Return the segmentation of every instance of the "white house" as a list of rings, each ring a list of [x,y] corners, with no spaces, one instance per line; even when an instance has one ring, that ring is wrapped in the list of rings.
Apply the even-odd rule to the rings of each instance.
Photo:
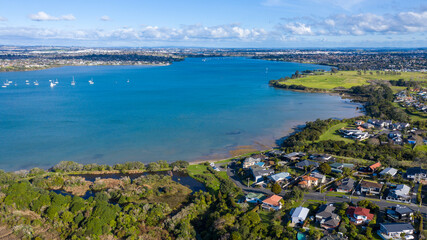
[[[269,176],[270,180],[274,182],[278,182],[283,181],[291,176],[290,175],[288,172],[282,172],[280,173],[274,174]]]
[[[380,230],[378,230],[378,234],[384,239],[402,239],[401,235],[404,234],[404,239],[414,239],[414,229],[412,225],[408,223],[381,223],[380,226]]]
[[[307,208],[301,207],[297,207],[292,211],[291,220],[293,224],[303,223],[305,220],[309,212],[309,209]]]
[[[387,168],[386,168],[379,173],[380,176],[385,177],[387,175],[389,175],[393,177],[397,174],[398,170],[394,168],[389,167]]]

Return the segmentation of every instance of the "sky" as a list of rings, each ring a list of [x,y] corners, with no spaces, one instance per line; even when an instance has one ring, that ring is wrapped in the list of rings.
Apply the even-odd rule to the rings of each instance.
[[[84,0],[63,1],[53,0],[0,0],[0,45],[39,45],[103,47],[219,47],[284,48],[378,47],[409,48],[427,47],[427,0],[217,0],[213,1],[201,0]]]

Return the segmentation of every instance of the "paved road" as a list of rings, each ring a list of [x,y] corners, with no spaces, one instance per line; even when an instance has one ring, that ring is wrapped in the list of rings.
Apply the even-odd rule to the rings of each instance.
[[[328,203],[345,202],[351,202],[356,203],[362,200],[370,200],[381,208],[385,208],[389,207],[394,206],[401,203],[395,202],[387,202],[386,200],[369,198],[359,196],[350,198],[351,200],[342,196],[326,196],[326,193],[314,192],[304,193],[304,201],[311,200],[324,201],[325,199]],[[262,193],[268,195],[274,194],[268,189],[262,188],[249,187],[241,183],[239,178],[233,173],[231,168],[227,168],[227,174],[237,186],[247,193],[251,192],[258,193]],[[421,206],[414,204],[404,204],[416,211],[420,211],[422,213],[427,214],[427,206]],[[284,197],[287,191],[283,191],[279,195]],[[348,197],[350,196],[344,195]]]

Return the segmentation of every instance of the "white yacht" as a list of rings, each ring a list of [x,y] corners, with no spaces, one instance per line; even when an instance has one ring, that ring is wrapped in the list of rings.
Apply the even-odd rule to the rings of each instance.
[[[55,85],[59,83],[57,79],[56,78]]]
[[[40,85],[39,84],[37,80],[34,82],[35,87],[36,86]]]
[[[75,86],[75,82],[74,77],[73,75],[73,80],[71,82],[71,86]]]
[[[50,82],[50,87],[52,88],[56,86],[56,83],[53,82],[55,81],[49,80]]]
[[[25,84],[28,85],[30,84],[28,79],[27,81],[26,79]]]
[[[92,78],[90,81],[89,79],[89,84],[92,85],[94,84],[94,82]]]

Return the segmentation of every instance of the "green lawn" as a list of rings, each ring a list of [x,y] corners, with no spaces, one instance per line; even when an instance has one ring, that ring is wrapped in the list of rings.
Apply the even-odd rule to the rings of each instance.
[[[354,140],[347,138],[342,137],[337,131],[342,128],[348,127],[350,126],[346,123],[340,123],[336,125],[335,125],[330,128],[323,134],[320,137],[316,142],[320,141],[331,140],[340,141],[344,141],[347,143],[353,143],[354,141]]]
[[[361,85],[369,84],[368,81],[373,80],[397,80],[399,79],[419,81],[427,81],[427,74],[419,72],[402,72],[401,75],[377,75],[373,70],[373,75],[369,74],[369,70],[366,74],[358,75],[356,71],[340,71],[331,75],[331,73],[326,73],[323,75],[312,75],[301,78],[295,79],[290,79],[280,83],[288,85],[302,85],[311,88],[323,89],[330,90],[337,87],[343,87],[348,88]]]
[[[220,182],[218,178],[208,170],[208,166],[207,166],[203,164],[198,164],[196,165],[189,165],[187,168],[189,176],[205,184],[205,185],[207,189],[211,189],[214,191],[218,191],[220,186]],[[227,173],[224,171],[220,171],[218,174],[220,178],[227,179],[228,177]],[[197,175],[201,175],[205,178],[202,178]]]
[[[394,106],[402,109],[408,114],[412,121],[422,121],[427,119],[427,115],[426,113],[418,112],[412,112],[408,111],[405,107],[402,107],[399,103],[393,102],[393,104]]]

